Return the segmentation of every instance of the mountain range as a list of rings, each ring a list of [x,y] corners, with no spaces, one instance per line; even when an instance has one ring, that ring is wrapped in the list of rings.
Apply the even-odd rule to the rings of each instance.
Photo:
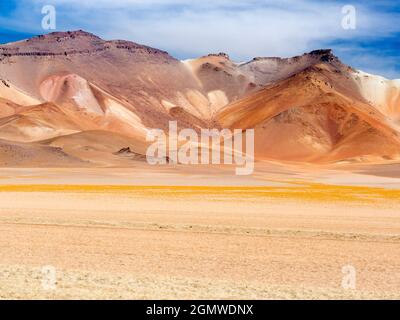
[[[106,41],[90,33],[81,30],[68,32],[56,32],[13,43],[0,45],[0,167],[32,166],[129,166],[134,160],[143,161],[147,146],[146,135],[149,129],[156,128],[167,130],[169,121],[177,120],[180,128],[255,129],[255,156],[257,160],[266,160],[317,163],[394,161],[400,159],[400,80],[390,80],[353,69],[340,61],[330,49],[316,50],[293,58],[259,57],[247,62],[233,62],[226,53],[212,54],[195,59],[181,61],[161,50],[123,40]]]

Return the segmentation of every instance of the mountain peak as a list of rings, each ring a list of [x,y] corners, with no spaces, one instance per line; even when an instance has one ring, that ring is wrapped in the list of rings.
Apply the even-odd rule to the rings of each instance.
[[[223,52],[219,52],[221,53],[214,53],[208,54],[208,57],[220,57],[224,58],[228,60],[230,60],[230,58],[228,54]]]
[[[79,54],[89,54],[98,53],[110,50],[123,50],[132,53],[157,55],[170,57],[167,52],[147,46],[124,40],[113,40],[107,41],[89,32],[82,30],[59,32],[58,31],[43,35],[39,35],[29,39],[4,45],[0,45],[0,57],[25,56],[40,56],[44,57],[51,56],[67,56]]]
[[[329,62],[336,61],[340,60],[333,54],[333,50],[331,49],[317,49],[299,56],[295,56],[290,58],[272,57],[257,57],[253,58],[253,60],[246,63],[246,64],[249,63],[261,61],[274,61],[283,62],[292,61],[292,60],[296,61],[309,57],[313,59],[313,60],[317,59],[323,62]]]
[[[305,55],[318,56],[321,61],[326,62],[330,62],[334,60],[338,60],[338,58],[333,54],[333,50],[331,49],[318,49],[312,51]]]
[[[320,49],[314,50],[308,53],[308,54],[315,55],[333,55],[333,50],[328,48],[329,49]]]
[[[29,42],[40,40],[50,40],[50,41],[54,39],[55,41],[59,42],[64,40],[80,38],[86,38],[94,40],[102,40],[102,39],[95,35],[86,31],[82,30],[77,30],[73,31],[59,31],[50,33],[43,35],[39,35],[35,37],[25,40]]]

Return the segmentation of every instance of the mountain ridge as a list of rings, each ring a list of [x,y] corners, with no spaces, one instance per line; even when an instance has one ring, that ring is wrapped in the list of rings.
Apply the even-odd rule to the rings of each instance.
[[[351,158],[397,159],[400,154],[400,142],[397,138],[400,126],[400,83],[358,71],[340,61],[331,49],[317,49],[292,58],[257,57],[243,64],[231,60],[228,54],[222,52],[184,61],[177,60],[165,51],[124,40],[104,40],[93,34],[80,30],[65,32],[56,32],[0,46],[0,139],[22,143],[39,143],[63,137],[63,143],[76,160],[80,155],[71,146],[70,140],[99,145],[104,138],[104,131],[115,137],[109,140],[107,150],[112,154],[104,157],[119,164],[127,162],[116,160],[114,154],[124,148],[120,141],[136,141],[143,153],[147,131],[152,128],[167,130],[169,121],[177,120],[179,128],[231,128],[256,128],[256,154],[260,160],[320,162],[341,161]],[[95,152],[88,157],[87,146],[83,145],[77,150],[82,150],[83,162],[100,163],[94,159]],[[118,150],[111,150],[112,141],[118,141]],[[123,135],[127,140],[122,140],[113,135]],[[96,131],[100,135],[96,143]],[[357,149],[356,144],[365,146]]]

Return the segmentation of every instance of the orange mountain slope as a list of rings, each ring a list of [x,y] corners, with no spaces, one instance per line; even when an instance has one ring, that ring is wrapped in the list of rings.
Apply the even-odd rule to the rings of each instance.
[[[341,70],[325,64],[311,67],[287,79],[270,86],[252,95],[225,107],[217,116],[219,122],[222,127],[248,129],[255,128],[256,157],[271,159],[297,161],[334,161],[362,157],[393,159],[400,155],[400,136],[398,131],[380,111],[367,103],[358,93],[352,91],[352,82],[343,75],[341,80],[338,76]]]

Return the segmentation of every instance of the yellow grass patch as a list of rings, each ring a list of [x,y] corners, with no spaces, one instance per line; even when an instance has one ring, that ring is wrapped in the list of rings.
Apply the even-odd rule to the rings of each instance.
[[[256,198],[289,199],[309,201],[329,202],[336,201],[371,203],[381,200],[400,201],[400,190],[396,189],[373,188],[369,187],[347,186],[341,186],[307,183],[309,184],[297,184],[289,186],[282,186],[278,187],[274,186],[168,186],[140,186],[118,185],[13,185],[0,185],[0,192],[55,192],[78,193],[130,193],[145,196],[166,196],[177,197],[206,196],[216,200],[225,197]]]

